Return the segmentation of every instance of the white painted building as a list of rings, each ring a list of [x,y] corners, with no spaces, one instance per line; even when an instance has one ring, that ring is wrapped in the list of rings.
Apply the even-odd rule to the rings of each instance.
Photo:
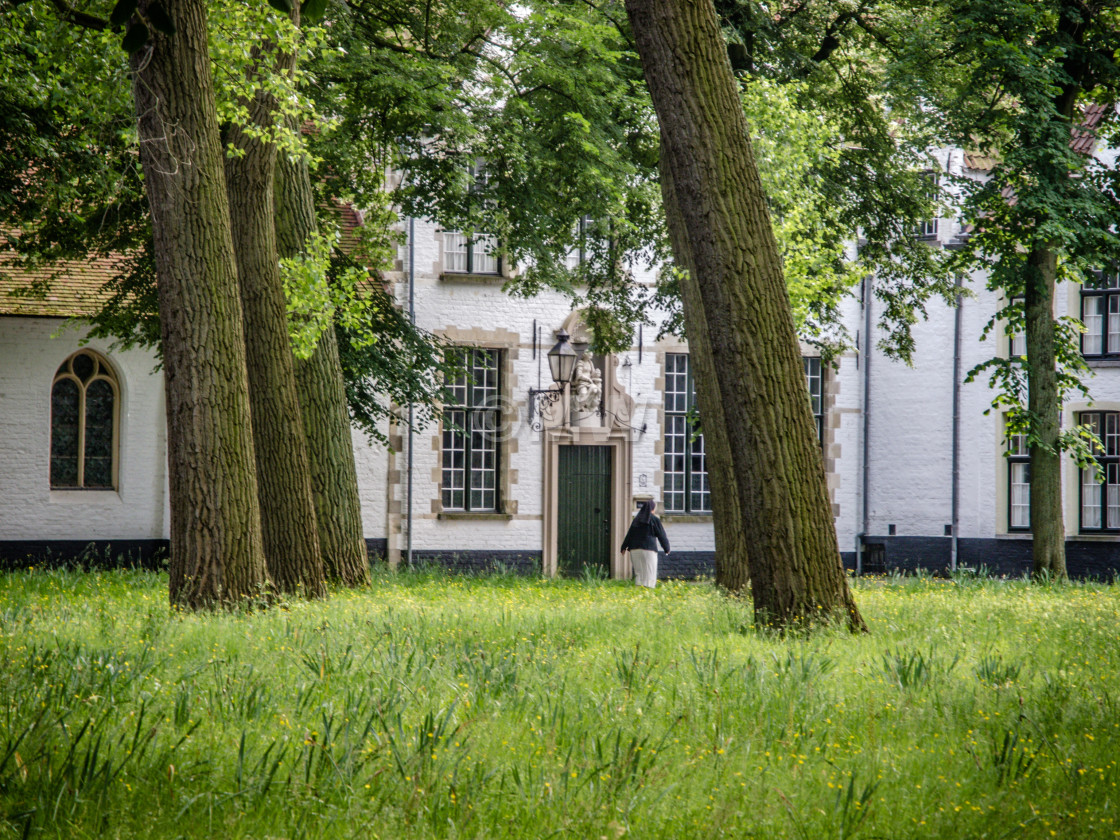
[[[365,534],[372,552],[393,564],[437,562],[456,568],[479,568],[496,563],[526,571],[579,573],[586,564],[625,578],[631,572],[617,550],[637,499],[657,498],[674,551],[661,562],[661,576],[688,576],[713,570],[713,532],[700,447],[684,430],[690,382],[685,344],[652,340],[658,330],[646,326],[628,352],[586,359],[582,406],[575,391],[557,402],[535,392],[552,388],[546,355],[563,328],[581,350],[589,336],[567,299],[550,292],[529,300],[503,295],[501,266],[456,234],[416,221],[413,267],[403,258],[388,279],[403,306],[412,287],[418,324],[464,349],[478,375],[453,385],[458,405],[447,405],[443,423],[409,434],[403,422],[388,429],[393,451],[370,445],[360,432],[354,435]],[[841,552],[849,566],[944,569],[954,563],[1017,573],[1029,568],[1030,532],[1023,517],[1028,490],[1021,460],[1007,459],[1001,416],[984,414],[993,396],[985,381],[964,383],[965,373],[987,358],[1012,352],[1000,329],[982,343],[980,334],[1003,302],[972,277],[960,308],[931,303],[928,319],[915,326],[916,350],[912,367],[888,359],[875,349],[878,303],[852,297],[842,315],[861,346],[839,358],[834,369],[807,359]],[[168,521],[163,383],[150,353],[112,351],[105,342],[81,343],[82,331],[63,328],[67,316],[90,311],[105,266],[66,266],[47,301],[11,295],[27,278],[0,277],[0,560],[15,566],[35,558],[76,554],[92,542],[97,552],[149,554],[167,541]],[[1120,332],[1120,283],[1114,273],[1104,289],[1060,286],[1056,315],[1086,313],[1085,354],[1096,375],[1090,383],[1094,401],[1071,403],[1063,411],[1066,425],[1096,417],[1115,456],[1104,459],[1109,482],[1092,484],[1070,463],[1065,465],[1064,498],[1071,573],[1108,575],[1120,566]],[[927,231],[930,247],[951,247],[961,234],[955,219],[942,219]],[[960,171],[969,161],[957,151],[941,155],[941,166]]]

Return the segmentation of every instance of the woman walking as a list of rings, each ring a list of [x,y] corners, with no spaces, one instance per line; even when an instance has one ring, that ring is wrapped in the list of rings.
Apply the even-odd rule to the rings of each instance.
[[[622,546],[622,552],[629,551],[637,585],[652,588],[656,586],[658,560],[657,545],[659,541],[667,556],[670,552],[670,545],[663,527],[658,517],[653,514],[656,504],[653,500],[643,501],[628,531]]]

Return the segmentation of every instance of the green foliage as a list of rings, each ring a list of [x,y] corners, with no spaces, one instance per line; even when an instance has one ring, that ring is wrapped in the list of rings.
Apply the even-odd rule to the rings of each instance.
[[[301,23],[316,23],[322,20],[326,13],[328,4],[327,0],[305,0],[301,5]]]
[[[629,346],[633,325],[645,320],[646,290],[632,282],[635,269],[664,250],[658,185],[656,125],[635,54],[610,14],[622,9],[543,2],[513,12],[493,3],[460,3],[454,16],[405,5],[359,2],[340,12],[330,31],[334,51],[326,53],[311,68],[321,89],[330,93],[338,123],[313,138],[314,150],[328,162],[330,194],[352,196],[362,205],[385,188],[383,171],[388,166],[401,173],[394,199],[406,214],[436,219],[445,229],[498,236],[504,261],[519,268],[506,290],[526,297],[549,287],[563,292],[587,312],[601,350]],[[574,271],[565,266],[571,250],[580,248],[584,259]]]
[[[935,75],[927,71],[920,77],[936,107],[928,116],[945,138],[964,147],[977,148],[994,158],[994,167],[987,181],[962,180],[957,186],[961,192],[964,218],[972,224],[972,234],[955,260],[957,271],[987,270],[987,288],[1001,292],[1010,303],[985,327],[985,338],[1002,319],[1006,331],[1023,329],[1021,297],[1030,296],[1039,282],[1028,264],[1029,253],[1044,251],[1056,256],[1059,282],[1084,282],[1097,270],[1120,259],[1120,237],[1115,224],[1120,215],[1117,168],[1070,145],[1087,106],[1097,100],[1114,104],[1120,94],[1120,58],[1114,49],[1120,29],[1117,4],[1108,1],[1074,5],[1054,0],[1042,3],[940,3],[934,16],[936,35],[916,34],[907,45],[911,62],[920,63],[935,48],[942,54]],[[971,370],[969,381],[986,372],[995,394],[991,409],[1006,413],[1012,431],[1026,435],[1031,446],[1052,451],[1056,445],[1038,434],[1039,418],[1027,410],[1030,359],[992,359]],[[1089,370],[1080,353],[1081,322],[1069,317],[1053,321],[1039,340],[1052,342],[1057,360],[1057,400],[1062,403],[1075,396],[1090,397],[1082,378]],[[1096,469],[1092,451],[1100,443],[1087,429],[1063,429],[1056,446],[1070,452],[1080,467]],[[1106,137],[1114,133],[1116,116],[1111,106],[1094,133]]]
[[[376,281],[360,287],[361,311],[366,319],[363,323],[348,327],[340,317],[335,324],[351,421],[364,432],[369,440],[388,446],[387,421],[392,418],[401,419],[404,413],[400,407],[413,406],[415,427],[423,428],[435,418],[435,413],[444,396],[443,383],[446,377],[455,375],[459,369],[453,357],[445,353],[446,345],[437,337],[414,326],[386,289]],[[336,252],[332,261],[332,278],[338,274],[349,275],[356,269],[352,261]]]
[[[1109,585],[1032,586],[1022,581],[981,580],[965,590],[944,579],[856,580],[860,605],[873,633],[855,638],[840,630],[786,639],[753,631],[749,608],[703,583],[670,582],[648,592],[624,582],[457,577],[441,572],[377,573],[368,591],[338,590],[329,601],[285,603],[284,608],[231,614],[183,614],[167,609],[165,575],[136,572],[83,573],[24,570],[0,576],[0,839],[43,836],[196,837],[223,831],[235,837],[335,838],[359,831],[380,837],[544,837],[562,827],[571,837],[943,838],[949,836],[1038,838],[1111,836],[1120,826],[1114,805],[1120,769],[1115,751],[1120,593]]]
[[[57,261],[111,257],[118,272],[106,282],[107,303],[88,320],[89,336],[111,339],[115,346],[159,349],[160,325],[148,210],[138,158],[127,65],[114,32],[89,31],[60,18],[52,4],[35,0],[23,3],[0,2],[8,26],[0,28],[0,121],[6,141],[0,152],[0,230],[18,266],[40,272],[41,279],[28,293],[46,295],[58,273],[68,268]],[[396,241],[389,227],[395,219],[383,192],[369,195],[356,262],[331,253],[332,238],[317,239],[309,255],[286,263],[293,347],[298,356],[309,356],[319,336],[337,320],[346,351],[346,372],[356,379],[347,384],[354,420],[374,439],[386,442],[381,429],[392,401],[422,403],[420,419],[429,418],[442,362],[438,348],[429,335],[413,330],[369,273],[382,270]],[[222,121],[249,124],[248,103],[256,90],[266,90],[283,104],[271,125],[250,127],[253,134],[278,144],[285,154],[307,154],[304,135],[286,128],[289,117],[298,125],[318,114],[304,91],[311,87],[309,77],[299,71],[289,74],[258,66],[257,51],[261,38],[288,50],[329,53],[322,44],[323,30],[313,26],[296,27],[262,3],[210,3],[211,44]],[[136,3],[116,6],[123,24],[135,13]],[[333,230],[332,212],[325,209],[321,229]]]
[[[146,239],[146,231],[132,224],[146,210],[137,155],[127,67],[112,32],[93,32],[59,20],[49,4],[0,2],[4,23],[0,30],[0,134],[5,138],[0,151],[0,234],[25,268],[40,269],[62,259],[79,259],[129,252]]]
[[[761,116],[777,128],[784,119],[794,135],[800,125],[821,139],[834,138],[814,152],[811,168],[792,182],[808,181],[799,201],[805,221],[799,238],[813,229],[813,219],[831,227],[825,252],[830,258],[843,238],[858,240],[858,262],[880,304],[881,350],[907,361],[914,351],[912,330],[931,299],[955,300],[953,277],[945,252],[927,246],[913,235],[919,223],[933,217],[935,204],[923,172],[931,167],[929,151],[939,144],[920,118],[924,99],[899,82],[896,40],[922,29],[928,17],[927,5],[906,0],[838,4],[817,0],[801,3],[787,13],[776,16],[768,5],[750,0],[719,0],[716,5],[732,47],[733,64],[748,90],[763,79],[785,92],[792,109]],[[809,337],[835,317],[831,311],[847,284],[811,280],[809,288]],[[822,351],[835,350],[841,335],[832,337],[824,330]],[[781,166],[782,146],[774,155]],[[792,260],[796,276],[800,266]]]
[[[751,132],[751,144],[770,212],[798,335],[821,348],[825,355],[835,354],[851,340],[840,322],[838,306],[868,269],[859,255],[850,260],[849,248],[859,231],[849,224],[835,198],[821,187],[823,174],[839,165],[846,145],[840,126],[828,114],[806,109],[801,105],[810,90],[805,81],[778,82],[760,77],[744,81],[741,97]],[[662,332],[684,335],[684,327],[675,266],[669,265],[661,273],[656,303],[670,314]]]
[[[808,92],[807,84],[799,81],[782,84],[759,77],[743,85],[743,104],[752,133],[751,140],[778,244],[795,320],[802,338],[824,340],[823,332],[835,335],[839,327],[838,304],[868,269],[859,258],[848,260],[849,245],[858,232],[846,224],[840,208],[819,186],[823,173],[837,166],[843,154],[844,138],[839,124],[830,115],[803,109],[800,104]]]
[[[966,374],[965,383],[971,383],[987,373],[989,387],[995,391],[991,404],[983,413],[989,416],[993,411],[1005,417],[1005,435],[1025,435],[1028,447],[1036,446],[1052,452],[1055,447],[1037,434],[1038,419],[1028,408],[1030,363],[1026,357],[994,357],[976,365]],[[1080,351],[1080,336],[1084,328],[1080,321],[1067,316],[1054,321],[1053,345],[1057,366],[1058,395],[1061,403],[1077,397],[1089,400],[1090,392],[1080,376],[1090,370]],[[1069,453],[1079,468],[1100,471],[1094,453],[1103,450],[1102,441],[1087,427],[1078,425],[1060,430],[1057,450]],[[983,340],[1002,322],[1006,331],[1022,331],[1022,301],[1013,300],[988,321],[982,334]],[[1004,456],[1011,454],[1005,447]]]
[[[341,261],[331,260],[339,234],[326,235],[316,231],[308,240],[303,253],[293,258],[282,258],[279,264],[288,308],[289,330],[293,352],[297,358],[309,359],[325,330],[332,329],[336,320],[342,329],[354,335],[357,343],[363,346],[374,343],[377,337],[371,333],[375,304],[366,290],[371,284],[371,270],[351,260]]]
[[[323,48],[325,32],[321,26],[308,22],[296,26],[287,12],[278,14],[271,4],[233,0],[208,2],[209,46],[214,73],[215,95],[219,121],[224,126],[237,125],[248,135],[275,144],[282,154],[306,154],[306,138],[298,128],[306,124],[324,124],[328,120],[319,110],[315,101],[305,93],[307,82],[304,59]],[[268,126],[259,124],[249,109],[255,97],[263,94],[275,103]],[[262,60],[262,43],[270,56],[296,55],[294,69],[281,68]],[[226,155],[240,154],[238,150],[227,146]],[[291,12],[291,2],[283,3]]]

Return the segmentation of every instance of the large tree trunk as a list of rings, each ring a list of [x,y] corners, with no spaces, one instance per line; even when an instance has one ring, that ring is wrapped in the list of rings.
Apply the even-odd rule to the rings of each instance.
[[[260,139],[237,127],[231,131],[229,143],[242,154],[227,157],[226,174],[243,312],[252,419],[265,556],[274,583],[283,592],[318,598],[326,593],[311,483],[307,444],[296,389],[294,365],[287,326],[286,303],[279,269],[274,216],[274,176],[277,156],[275,144]],[[257,126],[267,127],[272,122],[276,103],[271,95],[259,91],[250,104],[251,117]]]
[[[1060,421],[1062,398],[1058,383],[1055,343],[1054,297],[1057,278],[1057,255],[1049,243],[1036,239],[1027,255],[1024,280],[1024,306],[1028,378],[1028,405],[1033,440],[1030,449],[1030,517],[1032,534],[1033,576],[1039,578],[1063,579],[1067,577],[1061,476]],[[1080,89],[1080,78],[1086,71],[1078,50],[1066,54],[1063,64],[1070,80],[1056,94],[1050,124],[1042,129],[1042,137],[1026,130],[1019,141],[1027,147],[1043,147],[1054,140],[1046,132],[1053,132],[1059,143],[1067,142]],[[1072,177],[1067,165],[1058,155],[1045,161],[1034,175],[1038,182],[1059,195]],[[1058,28],[1079,47],[1083,46],[1084,34],[1081,5],[1065,1],[1060,7]],[[1042,230],[1046,219],[1033,220],[1032,229]]]
[[[1053,307],[1057,268],[1056,254],[1051,249],[1035,248],[1028,254],[1025,281],[1025,322],[1028,376],[1028,409],[1032,417],[1034,440],[1030,447],[1030,517],[1033,540],[1033,575],[1037,577],[1066,578],[1065,545],[1061,477],[1061,456],[1059,446],[1061,404],[1057,380]]]
[[[715,530],[716,584],[730,592],[738,594],[749,584],[748,556],[746,538],[741,517],[737,480],[733,470],[727,434],[727,421],[718,389],[698,385],[698,398],[711,493]],[[712,383],[716,381],[711,344],[702,301],[697,283],[687,233],[676,202],[671,173],[666,165],[667,157],[663,155],[658,162],[667,222],[678,266],[689,275],[680,277],[682,305],[696,383]]]
[[[365,585],[369,580],[369,566],[362,522],[350,423],[337,340],[334,328],[324,331],[311,358],[295,362],[297,391],[307,438],[313,492],[324,570],[329,579],[350,586]],[[311,182],[305,160],[281,155],[277,165],[275,189],[276,199],[276,235],[280,257],[294,257],[302,252],[306,242],[317,226]]]
[[[709,435],[708,407],[722,415],[727,451],[709,453],[709,460],[726,459],[738,490],[736,514],[750,557],[723,557],[722,562],[748,565],[757,623],[784,627],[845,617],[853,629],[865,629],[841,564],[819,446],[815,435],[788,295],[735,83],[711,0],[627,0],[627,8],[664,139],[661,152],[670,175],[668,203],[681,217],[670,229],[674,252],[690,270],[683,279],[689,315],[704,315],[700,329],[686,321],[686,334],[693,340],[702,329],[709,338],[689,346],[693,355],[706,356],[697,369],[710,375],[697,381],[704,429]],[[719,533],[734,533],[724,523]]]
[[[172,604],[195,608],[234,604],[267,591],[269,583],[263,554],[251,428],[242,316],[207,43],[207,25],[204,0],[161,0],[177,31],[172,37],[154,32],[152,44],[133,55],[134,95],[141,158],[150,208],[158,283],[167,404],[170,516],[170,597]]]

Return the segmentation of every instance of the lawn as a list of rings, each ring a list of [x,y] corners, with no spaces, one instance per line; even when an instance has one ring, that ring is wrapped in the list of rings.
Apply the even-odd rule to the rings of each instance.
[[[447,838],[892,838],[1068,838],[1120,836],[1120,591],[1107,585],[1032,586],[1021,581],[864,579],[854,585],[871,634],[854,638],[839,630],[785,639],[754,632],[748,607],[719,595],[709,583],[670,583],[650,592],[617,582],[379,574],[368,591],[335,591],[330,600],[233,615],[179,615],[166,608],[166,576],[140,572],[84,573],[30,571],[0,576],[0,837]]]

